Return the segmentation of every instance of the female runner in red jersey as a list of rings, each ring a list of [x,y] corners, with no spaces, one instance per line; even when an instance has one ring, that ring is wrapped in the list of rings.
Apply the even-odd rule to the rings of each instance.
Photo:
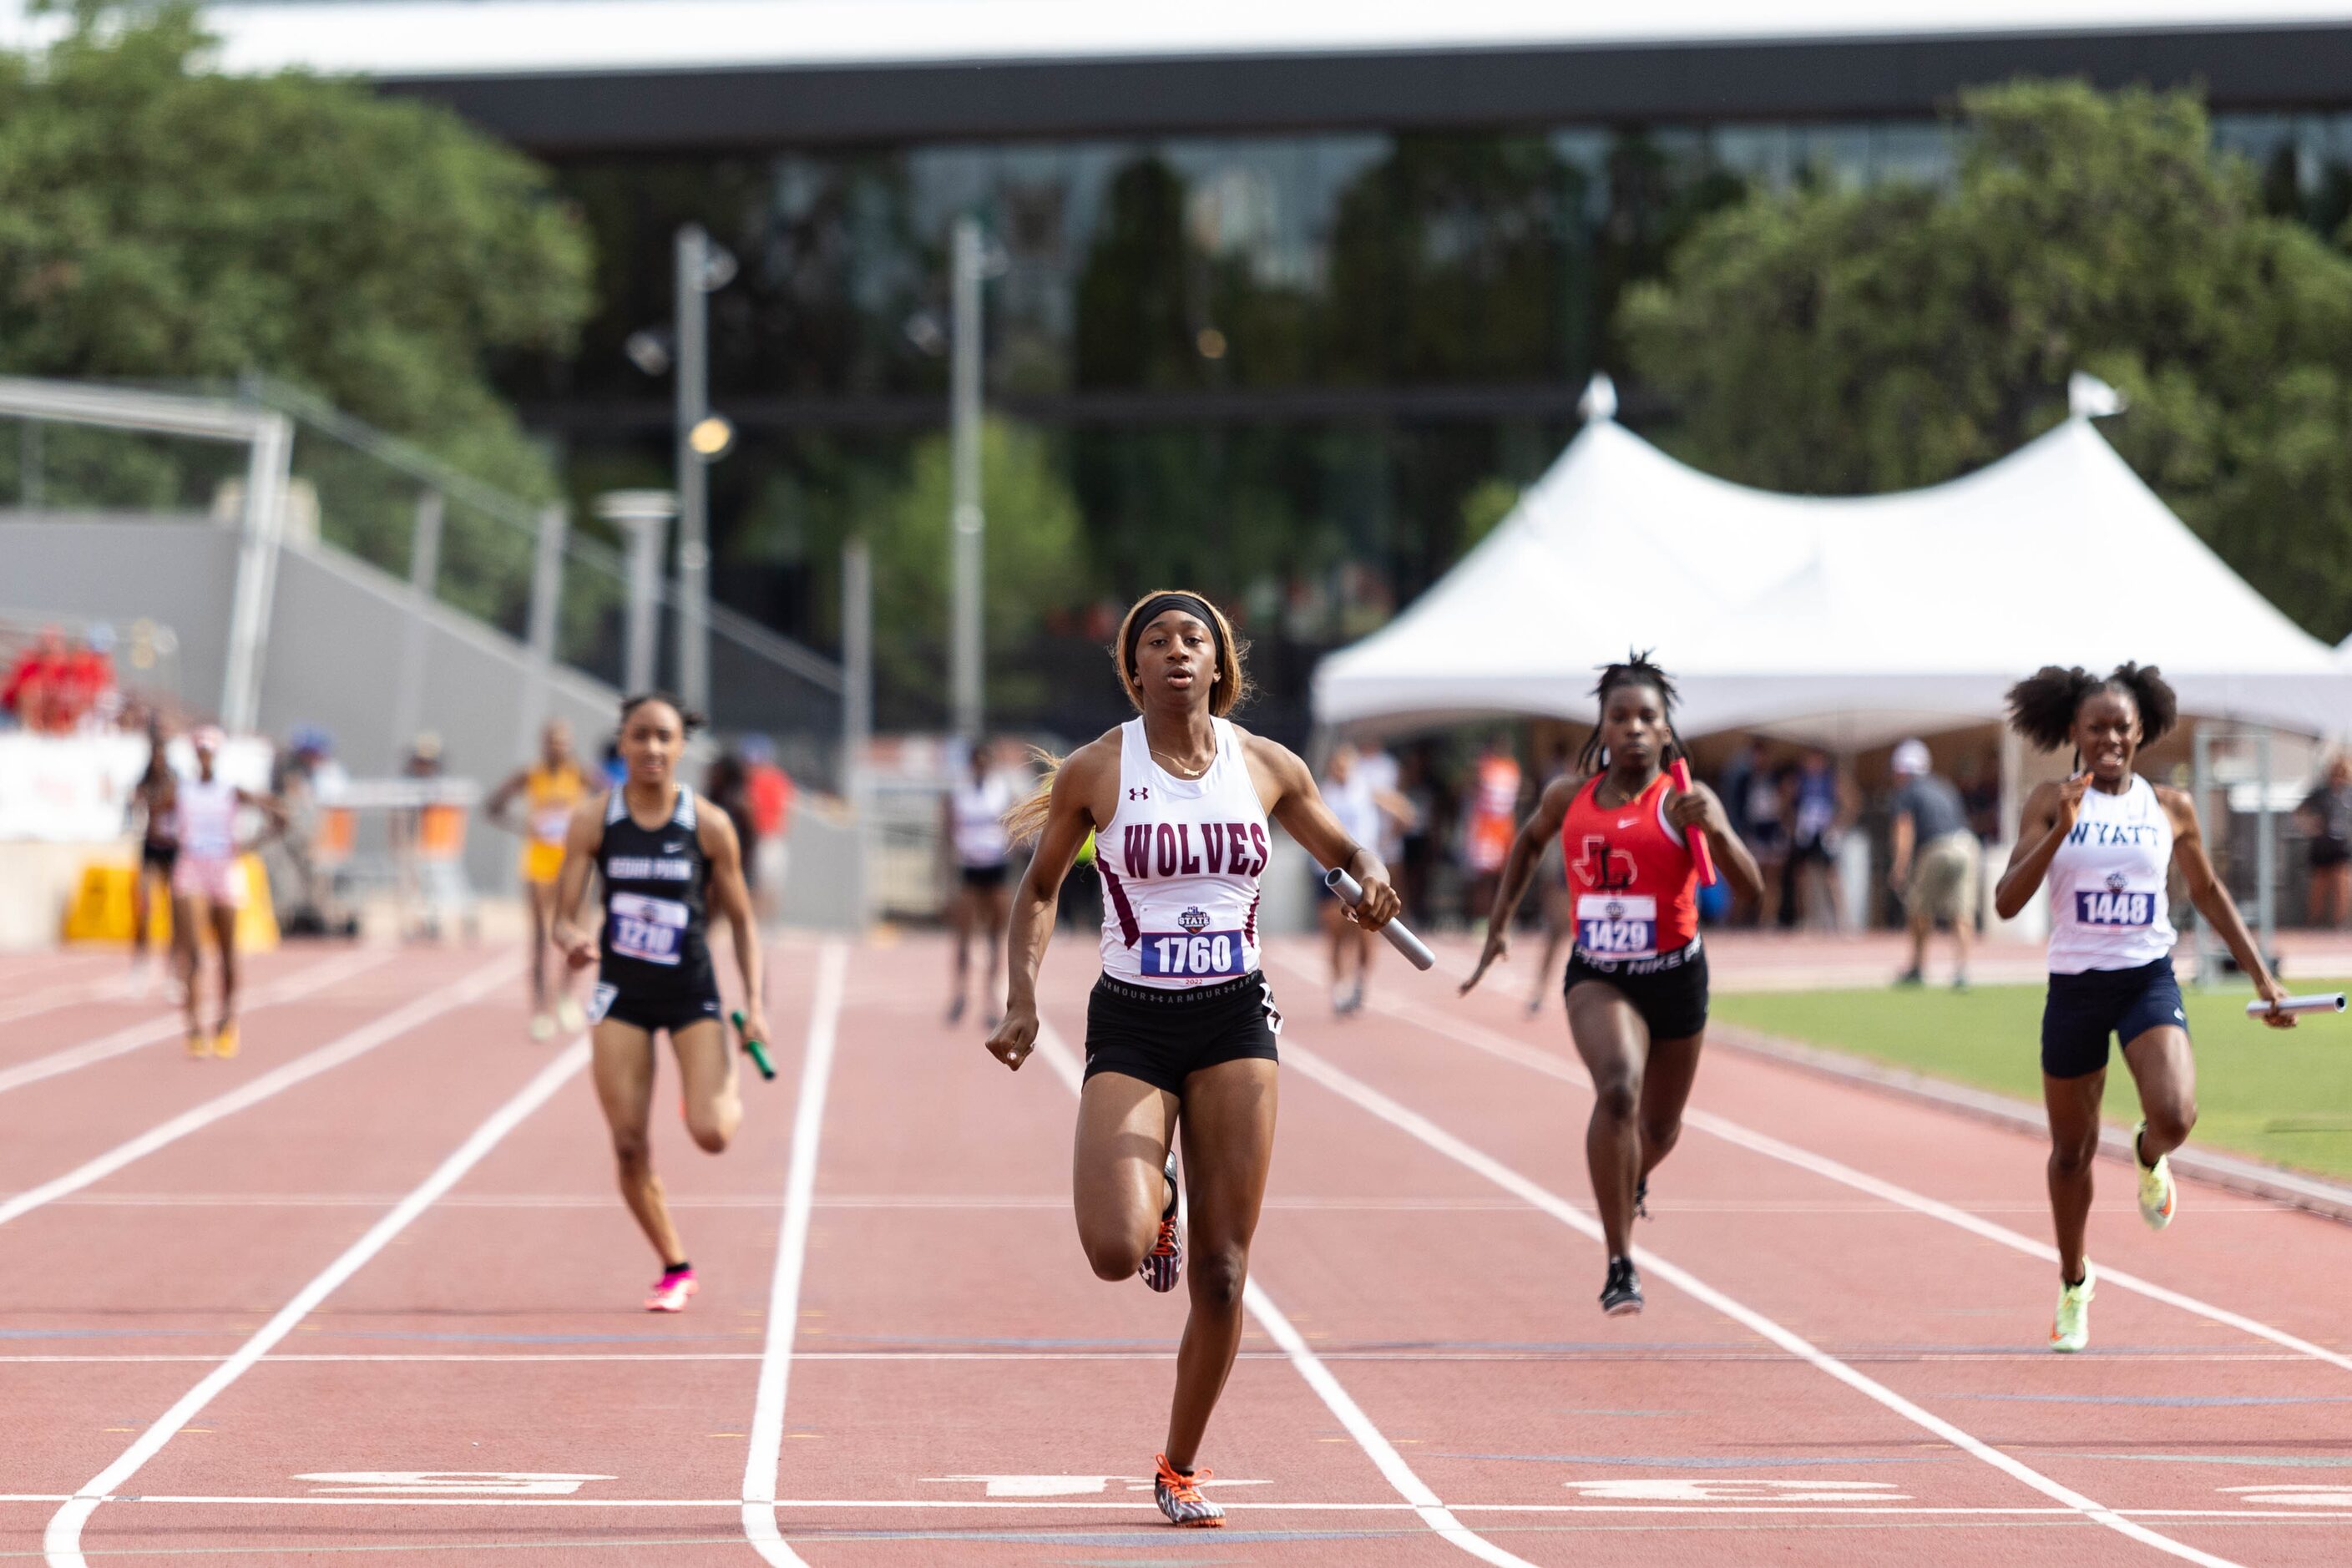
[[[1643,1299],[1627,1240],[1651,1173],[1675,1146],[1701,1052],[1708,1006],[1707,970],[1697,928],[1695,861],[1685,836],[1695,828],[1706,834],[1717,864],[1738,893],[1760,894],[1760,874],[1710,789],[1675,792],[1664,769],[1684,751],[1670,719],[1676,696],[1670,678],[1643,654],[1605,668],[1595,689],[1601,710],[1575,772],[1553,781],[1513,842],[1489,919],[1486,945],[1465,994],[1507,950],[1509,923],[1549,839],[1560,837],[1574,907],[1574,942],[1565,977],[1566,1006],[1572,1039],[1592,1079],[1596,1098],[1586,1136],[1588,1163],[1610,1259],[1601,1305],[1610,1316],[1640,1312]]]

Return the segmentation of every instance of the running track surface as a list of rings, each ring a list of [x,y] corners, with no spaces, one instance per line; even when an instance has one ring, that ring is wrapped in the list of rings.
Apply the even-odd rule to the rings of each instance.
[[[256,963],[241,1058],[189,1062],[157,1003],[123,1000],[111,966],[75,953],[0,963],[0,1552],[58,1563],[174,1559],[541,1563],[1556,1564],[1632,1550],[1647,1563],[1873,1561],[2314,1563],[2352,1561],[2352,1228],[2190,1185],[2170,1233],[2140,1228],[2125,1169],[2103,1164],[2093,1249],[2105,1272],[2088,1355],[2042,1351],[2054,1280],[2034,1141],[1724,1052],[1706,1064],[1685,1142],[1654,1185],[1642,1318],[1605,1321],[1580,1143],[1589,1100],[1557,1013],[1524,1019],[1515,982],[1457,1004],[1448,976],[1381,969],[1370,1012],[1334,1020],[1307,946],[1278,946],[1269,968],[1287,1015],[1279,1151],[1255,1259],[1250,1335],[1204,1452],[1232,1528],[1181,1534],[1160,1524],[1143,1481],[1161,1434],[1183,1300],[1093,1280],[1073,1239],[1066,1163],[1089,955],[1065,935],[1046,963],[1048,1047],[1015,1078],[940,1019],[941,948],[781,941],[772,967],[775,1083],[747,1082],[750,1118],[730,1153],[699,1156],[659,1092],[656,1150],[705,1288],[682,1317],[639,1312],[650,1258],[617,1203],[580,1047],[528,1042],[513,950],[291,949]]]

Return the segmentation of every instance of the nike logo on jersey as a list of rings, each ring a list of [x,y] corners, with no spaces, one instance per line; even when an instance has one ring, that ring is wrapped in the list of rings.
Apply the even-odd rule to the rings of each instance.
[[[1621,830],[1629,829],[1636,826],[1638,818],[1619,819],[1616,826]]]
[[[677,854],[682,851],[684,847],[684,841],[663,843],[660,847],[662,853],[666,855]]]

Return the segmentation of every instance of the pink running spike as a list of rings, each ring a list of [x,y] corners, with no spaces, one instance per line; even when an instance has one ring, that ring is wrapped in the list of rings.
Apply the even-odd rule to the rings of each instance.
[[[677,1273],[667,1273],[656,1282],[645,1305],[647,1311],[676,1313],[684,1310],[689,1299],[698,1290],[698,1282],[691,1268]]]

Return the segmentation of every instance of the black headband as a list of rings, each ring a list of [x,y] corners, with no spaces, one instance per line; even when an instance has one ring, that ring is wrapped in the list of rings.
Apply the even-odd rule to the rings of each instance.
[[[1144,603],[1130,618],[1123,655],[1123,667],[1131,670],[1135,668],[1137,648],[1143,631],[1160,615],[1171,609],[1181,609],[1194,616],[1209,629],[1213,647],[1221,663],[1223,652],[1222,636],[1216,616],[1205,601],[1192,594],[1178,592],[1159,594]]]

